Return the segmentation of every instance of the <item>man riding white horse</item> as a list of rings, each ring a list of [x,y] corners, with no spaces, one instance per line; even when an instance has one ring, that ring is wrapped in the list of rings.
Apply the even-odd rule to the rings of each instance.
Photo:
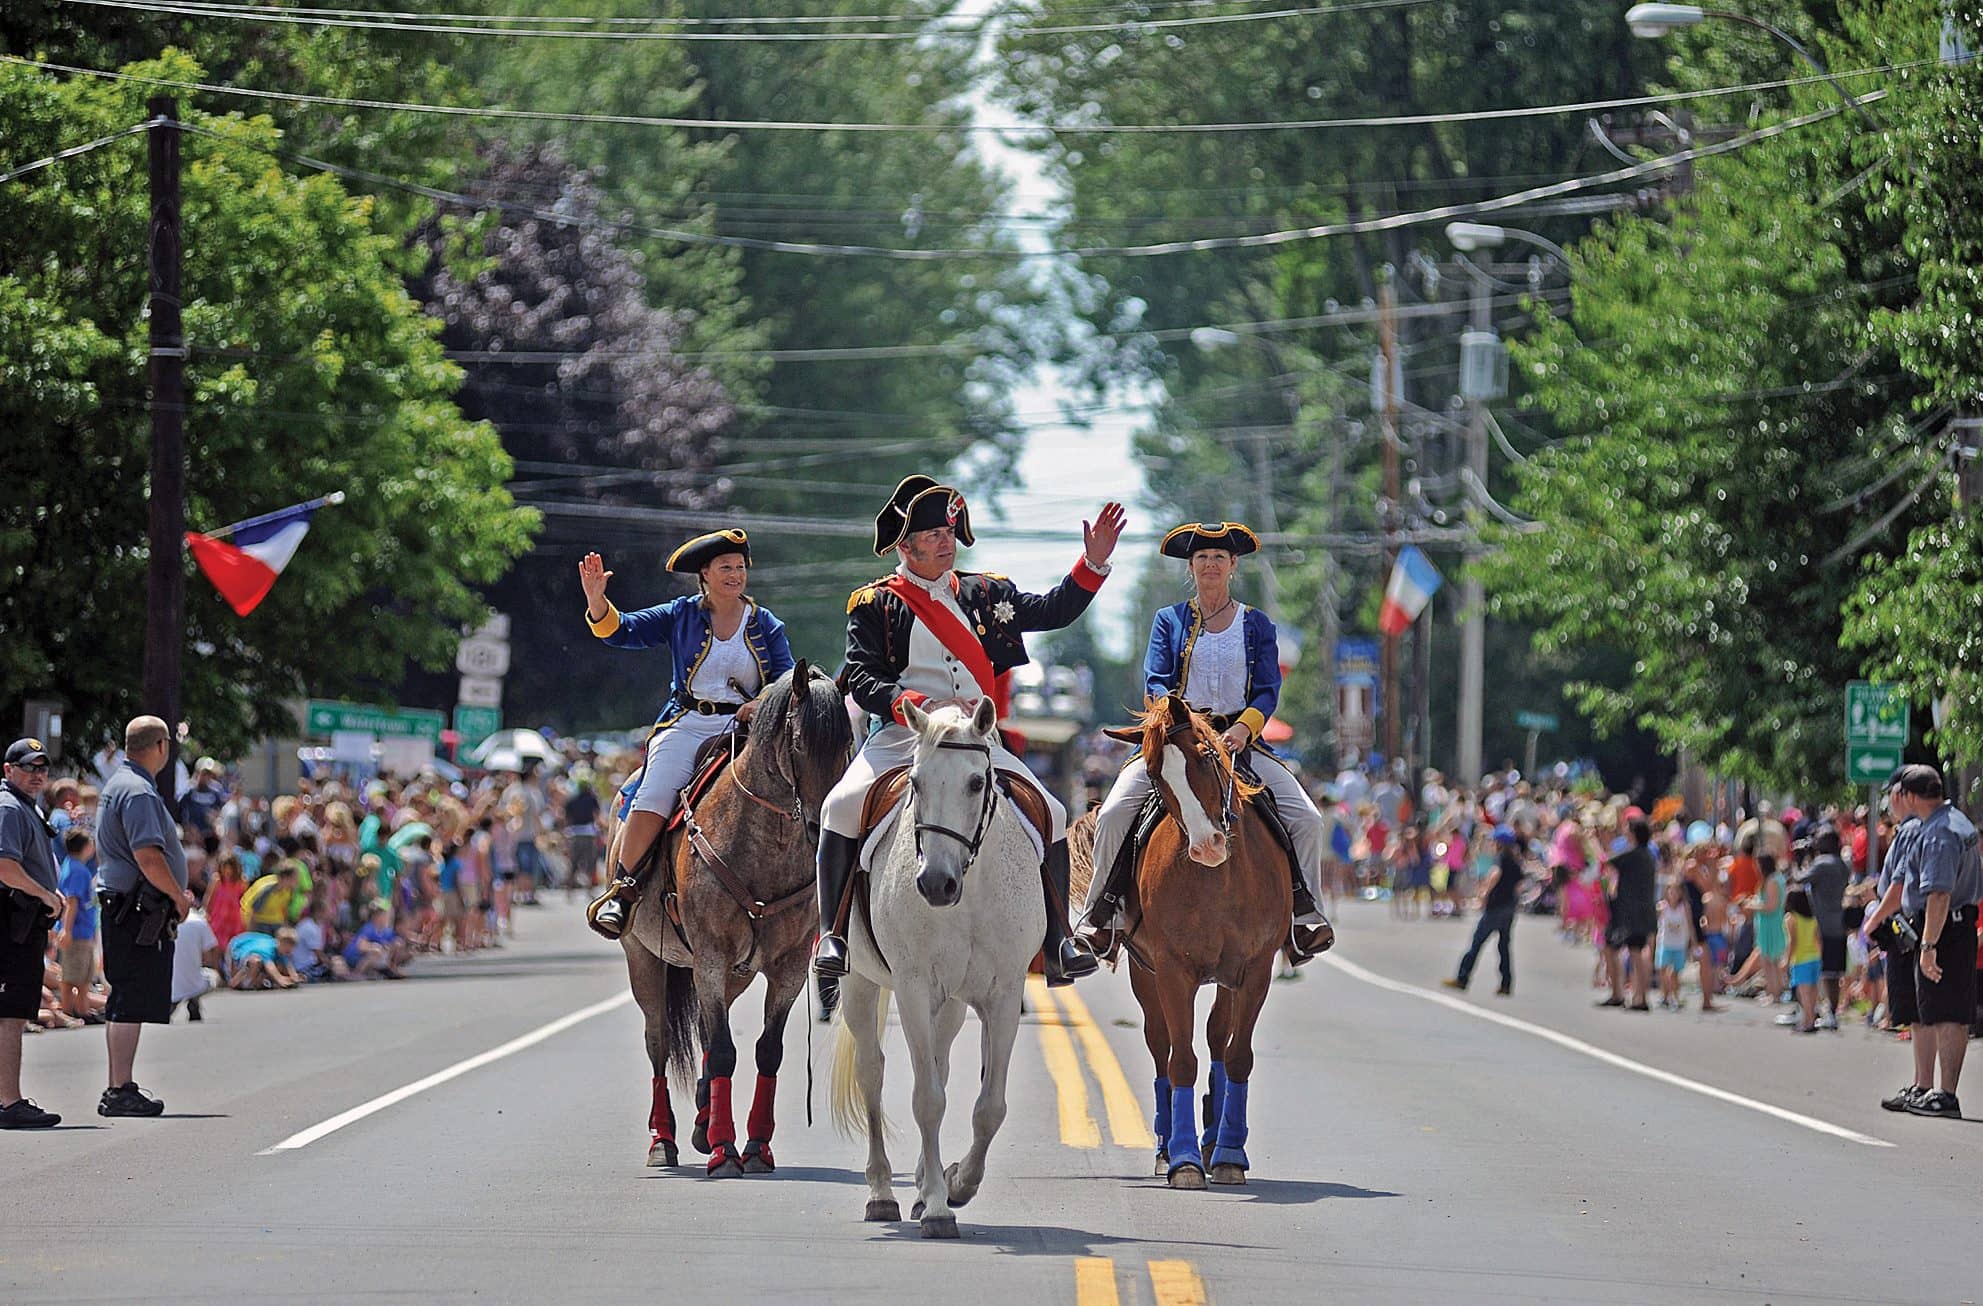
[[[875,553],[901,556],[895,572],[857,590],[850,598],[844,686],[860,706],[887,723],[872,733],[824,807],[817,868],[822,930],[814,966],[821,976],[845,975],[848,962],[842,920],[859,853],[863,814],[869,791],[879,776],[913,760],[916,737],[903,716],[907,703],[929,711],[951,703],[969,709],[979,697],[991,697],[1004,715],[1008,672],[1028,661],[1023,633],[1065,628],[1085,611],[1104,579],[1126,518],[1119,503],[1106,503],[1093,524],[1084,523],[1084,553],[1066,578],[1044,595],[1026,593],[1001,574],[953,571],[957,547],[974,543],[967,506],[959,491],[918,474],[902,480],[876,519]],[[1047,802],[1050,829],[1038,831],[1046,849],[1042,872],[1048,919],[1044,956],[1048,984],[1063,985],[1096,969],[1096,958],[1073,945],[1067,926],[1069,866],[1065,810],[1033,781]],[[999,743],[994,758],[996,769],[1033,780],[1023,761]]]
[[[1258,536],[1242,523],[1184,523],[1166,534],[1160,552],[1189,563],[1195,597],[1160,610],[1154,620],[1145,661],[1146,693],[1156,699],[1175,692],[1211,717],[1225,747],[1234,754],[1247,753],[1259,780],[1272,796],[1293,843],[1299,872],[1292,877],[1293,915],[1290,950],[1298,963],[1331,945],[1335,934],[1315,901],[1327,825],[1299,781],[1258,739],[1276,708],[1281,685],[1276,627],[1266,613],[1239,602],[1230,590],[1239,558],[1260,548]],[[1125,766],[1098,812],[1094,850],[1095,873],[1082,915],[1081,948],[1107,950],[1128,885],[1115,875],[1118,856],[1153,785],[1140,754]]]

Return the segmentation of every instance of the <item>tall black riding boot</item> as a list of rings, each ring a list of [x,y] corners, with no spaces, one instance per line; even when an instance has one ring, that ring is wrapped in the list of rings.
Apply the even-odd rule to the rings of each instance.
[[[1078,978],[1094,973],[1100,964],[1092,952],[1080,946],[1070,936],[1067,920],[1067,901],[1070,885],[1070,861],[1068,845],[1064,838],[1050,845],[1042,867],[1047,914],[1047,927],[1043,950],[1045,977],[1049,987],[1066,986]]]
[[[1335,941],[1335,931],[1315,901],[1299,871],[1295,870],[1293,877],[1293,925],[1290,937],[1291,947],[1297,965],[1329,949]]]
[[[820,918],[820,935],[814,962],[815,972],[821,976],[844,976],[848,969],[846,941],[839,933],[841,910],[850,886],[859,851],[859,840],[826,830],[821,830],[817,866],[817,878]]]

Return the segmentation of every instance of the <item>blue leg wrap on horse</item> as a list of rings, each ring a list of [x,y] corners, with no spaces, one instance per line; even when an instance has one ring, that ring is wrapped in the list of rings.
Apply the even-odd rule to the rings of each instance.
[[[1167,1154],[1172,1122],[1172,1096],[1170,1080],[1160,1076],[1154,1082],[1155,1114],[1153,1131],[1159,1151]]]
[[[1203,1170],[1202,1155],[1198,1147],[1198,1139],[1193,1112],[1195,1093],[1193,1085],[1173,1086],[1171,1094],[1171,1125],[1167,1148],[1170,1161],[1169,1172],[1174,1173],[1180,1168],[1187,1165]]]
[[[1229,1083],[1225,1089],[1223,1109],[1212,1159],[1213,1165],[1234,1164],[1244,1169],[1250,1165],[1244,1149],[1248,1134],[1247,1115],[1248,1083]]]
[[[1201,1152],[1210,1151],[1215,1145],[1220,1124],[1223,1118],[1225,1096],[1229,1084],[1223,1062],[1215,1061],[1210,1064],[1203,1122],[1203,1132],[1200,1144]]]

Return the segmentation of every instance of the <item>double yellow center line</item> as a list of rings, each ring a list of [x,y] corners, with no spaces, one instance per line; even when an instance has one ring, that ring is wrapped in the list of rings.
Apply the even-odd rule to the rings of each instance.
[[[1192,1264],[1183,1260],[1151,1260],[1147,1265],[1155,1306],[1205,1306],[1207,1298],[1203,1283]],[[1082,1257],[1075,1262],[1077,1306],[1120,1306],[1115,1262],[1108,1257]]]
[[[1069,1147],[1092,1149],[1101,1146],[1101,1130],[1092,1110],[1088,1079],[1083,1073],[1081,1053],[1085,1053],[1087,1067],[1099,1089],[1111,1139],[1116,1146],[1148,1150],[1156,1146],[1140,1103],[1130,1088],[1121,1065],[1086,1006],[1072,988],[1049,989],[1039,976],[1028,977],[1028,993],[1039,1016],[1043,1057],[1056,1088],[1061,1139]]]

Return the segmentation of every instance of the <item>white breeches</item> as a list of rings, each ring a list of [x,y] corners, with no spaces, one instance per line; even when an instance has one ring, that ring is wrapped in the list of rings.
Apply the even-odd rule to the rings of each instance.
[[[860,821],[867,794],[881,773],[913,762],[917,735],[908,727],[892,723],[870,735],[839,782],[826,799],[821,816],[824,829],[850,838],[860,835]],[[1066,837],[1066,809],[1051,792],[1034,781],[1046,800],[1053,829],[1042,833],[1050,844]],[[1024,762],[995,739],[992,743],[992,762],[997,770],[1014,772],[1032,778]]]
[[[1115,928],[1116,922],[1087,919],[1104,891],[1110,872],[1152,786],[1143,760],[1139,755],[1125,766],[1098,810],[1094,852],[1094,873],[1082,913],[1084,923],[1099,928]],[[1327,823],[1295,776],[1275,756],[1255,749],[1250,760],[1263,785],[1274,795],[1281,817],[1289,829],[1305,884],[1319,902],[1320,866],[1327,839]]]
[[[692,779],[694,757],[707,740],[728,730],[735,723],[732,716],[689,713],[653,735],[649,741],[643,773],[630,810],[654,813],[664,817],[671,816],[678,804],[680,792]]]

